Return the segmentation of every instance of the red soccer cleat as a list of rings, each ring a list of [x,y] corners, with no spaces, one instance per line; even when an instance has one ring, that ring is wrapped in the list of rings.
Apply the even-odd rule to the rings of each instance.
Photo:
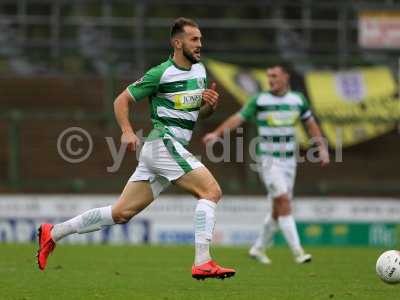
[[[228,278],[234,276],[236,272],[234,269],[228,268],[224,268],[218,265],[212,260],[211,260],[201,265],[197,266],[193,265],[192,270],[192,277],[198,280],[203,280],[207,278],[215,278],[222,279]]]
[[[50,254],[54,249],[56,245],[56,244],[53,240],[50,233],[54,225],[50,224],[41,224],[41,225],[38,230],[38,234],[39,248],[37,255],[37,262],[39,267],[42,272],[45,268],[47,263],[47,259]]]

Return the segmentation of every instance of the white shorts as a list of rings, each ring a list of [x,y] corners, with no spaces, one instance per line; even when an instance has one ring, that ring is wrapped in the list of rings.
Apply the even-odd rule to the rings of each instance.
[[[167,137],[145,142],[141,150],[139,158],[139,163],[135,171],[128,181],[149,181],[155,198],[165,189],[170,185],[170,182],[175,180],[187,173],[197,168],[204,166],[197,158],[183,147],[184,146],[172,138]]]
[[[271,156],[261,156],[259,163],[259,174],[267,189],[269,198],[275,198],[284,194],[289,193],[289,199],[293,198],[293,190],[295,181],[296,171],[296,165],[297,163],[295,157],[291,158],[275,158]]]

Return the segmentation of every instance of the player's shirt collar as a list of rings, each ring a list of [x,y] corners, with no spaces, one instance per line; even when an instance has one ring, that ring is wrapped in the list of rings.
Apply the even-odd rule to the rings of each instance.
[[[291,90],[287,89],[284,94],[279,95],[279,94],[274,93],[271,91],[268,92],[275,97],[282,98],[286,96],[290,91]]]
[[[178,69],[184,71],[189,71],[191,70],[191,66],[190,68],[187,68],[177,65],[175,61],[173,60],[172,55],[169,57],[169,61]]]

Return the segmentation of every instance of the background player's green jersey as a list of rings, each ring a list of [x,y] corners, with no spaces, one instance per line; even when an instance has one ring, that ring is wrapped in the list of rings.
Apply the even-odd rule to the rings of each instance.
[[[151,118],[153,126],[153,130],[149,134],[148,139],[154,139],[168,135],[172,136],[184,145],[188,144],[191,138],[193,129],[197,120],[202,101],[202,93],[205,89],[207,84],[206,71],[202,63],[193,64],[191,68],[187,69],[177,66],[171,58],[165,62],[151,69],[140,79],[127,87],[128,92],[138,101],[148,97],[151,105]]]
[[[292,157],[295,153],[296,148],[295,133],[295,124],[300,119],[304,121],[313,115],[305,98],[301,93],[289,91],[284,96],[277,96],[267,92],[260,93],[250,99],[239,113],[242,118],[246,120],[255,119],[257,126],[258,134],[261,139],[258,145],[258,154],[271,155],[275,157]]]

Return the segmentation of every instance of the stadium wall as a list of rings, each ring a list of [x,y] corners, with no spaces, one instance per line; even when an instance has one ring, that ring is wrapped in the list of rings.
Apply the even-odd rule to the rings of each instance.
[[[296,199],[294,210],[302,240],[305,245],[342,245],[390,247],[398,244],[400,237],[400,199],[388,198],[357,198],[305,197]],[[196,201],[189,197],[168,195],[161,198],[127,224],[114,226],[86,235],[73,235],[64,239],[62,243],[76,244],[95,243],[126,244],[188,244],[194,242],[192,219]],[[0,243],[26,243],[35,241],[36,229],[41,222],[60,222],[91,208],[108,205],[114,202],[117,196],[107,195],[2,195],[0,199]],[[217,208],[217,223],[214,234],[214,243],[222,245],[248,245],[255,240],[260,226],[270,206],[265,197],[227,196]],[[275,243],[279,245],[285,242],[280,234],[275,237]]]

